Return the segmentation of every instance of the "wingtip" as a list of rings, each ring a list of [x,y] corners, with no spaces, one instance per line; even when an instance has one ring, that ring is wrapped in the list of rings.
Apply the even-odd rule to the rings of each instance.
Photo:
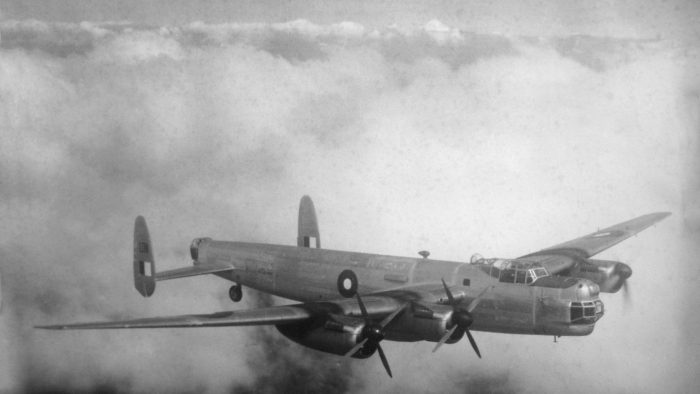
[[[656,212],[648,215],[652,217],[653,217],[658,221],[662,220],[672,215],[672,212],[666,212],[668,211],[664,212]]]

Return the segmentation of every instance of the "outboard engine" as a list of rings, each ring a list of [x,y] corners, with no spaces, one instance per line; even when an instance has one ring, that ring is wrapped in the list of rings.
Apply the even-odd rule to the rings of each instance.
[[[626,280],[631,276],[632,272],[631,268],[626,264],[616,261],[588,259],[577,264],[570,270],[570,276],[587,279],[593,281],[600,287],[600,291],[610,293],[614,293],[620,290],[624,285]]]

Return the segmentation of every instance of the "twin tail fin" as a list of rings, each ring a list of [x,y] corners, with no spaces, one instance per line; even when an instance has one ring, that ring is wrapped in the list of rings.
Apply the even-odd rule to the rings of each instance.
[[[137,291],[145,297],[151,296],[155,292],[156,271],[152,245],[147,225],[143,216],[138,216],[135,221],[134,232],[134,255],[133,262],[134,284]]]

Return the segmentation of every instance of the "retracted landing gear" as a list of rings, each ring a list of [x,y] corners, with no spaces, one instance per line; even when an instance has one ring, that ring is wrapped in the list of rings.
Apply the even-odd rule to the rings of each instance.
[[[237,302],[241,301],[243,295],[242,292],[242,286],[237,284],[232,286],[231,286],[229,290],[229,296],[230,298],[233,302]]]

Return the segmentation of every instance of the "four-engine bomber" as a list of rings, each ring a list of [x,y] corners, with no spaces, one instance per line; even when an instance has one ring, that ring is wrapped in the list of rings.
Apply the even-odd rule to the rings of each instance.
[[[152,328],[260,325],[275,325],[282,334],[296,342],[317,350],[348,357],[366,358],[377,352],[387,372],[391,377],[391,369],[380,343],[384,339],[403,342],[422,341],[436,342],[435,351],[445,343],[454,343],[466,336],[477,355],[482,356],[471,331],[562,336],[589,335],[604,312],[600,292],[613,293],[625,288],[633,270],[622,262],[590,259],[595,255],[667,217],[670,213],[653,213],[514,259],[484,258],[476,254],[467,262],[431,260],[427,251],[421,251],[419,258],[400,257],[321,249],[317,218],[311,198],[304,196],[300,202],[297,245],[291,246],[221,241],[205,238],[194,239],[190,245],[193,266],[157,272],[149,232],[144,218],[140,216],[135,221],[133,270],[135,288],[146,298],[154,293],[157,281],[212,273],[233,283],[228,295],[236,302],[243,298],[243,286],[299,302],[295,304],[212,314],[45,326],[39,328],[61,329]]]

